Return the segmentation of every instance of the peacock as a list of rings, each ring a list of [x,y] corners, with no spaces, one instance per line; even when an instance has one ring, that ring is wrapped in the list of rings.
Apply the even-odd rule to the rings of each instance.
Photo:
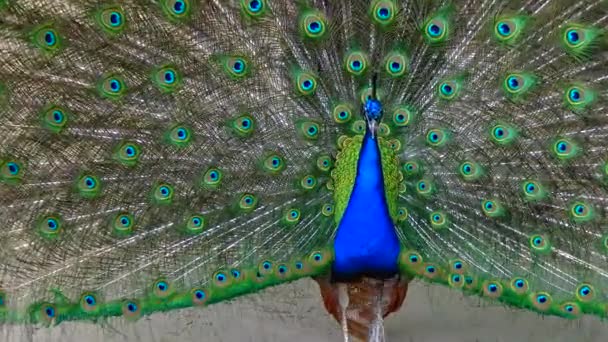
[[[5,329],[14,326],[54,327],[67,320],[100,324],[117,315],[128,321],[154,313],[217,303],[306,277],[317,280],[326,310],[336,319],[345,341],[384,341],[383,319],[403,305],[410,281],[423,281],[448,287],[510,307],[573,320],[584,315],[608,318],[608,34],[608,2],[598,0],[125,0],[0,0],[0,323]]]

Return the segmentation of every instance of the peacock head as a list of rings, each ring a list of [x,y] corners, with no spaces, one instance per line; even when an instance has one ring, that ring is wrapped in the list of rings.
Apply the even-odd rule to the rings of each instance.
[[[373,138],[375,137],[376,131],[383,114],[383,110],[381,102],[377,99],[376,92],[376,76],[375,74],[372,83],[372,95],[368,96],[363,106],[363,110],[369,132],[370,132]]]
[[[376,129],[377,131],[378,124],[381,119],[382,115],[382,105],[380,101],[376,99],[367,99],[364,105],[364,113],[368,128],[372,136],[375,137]]]

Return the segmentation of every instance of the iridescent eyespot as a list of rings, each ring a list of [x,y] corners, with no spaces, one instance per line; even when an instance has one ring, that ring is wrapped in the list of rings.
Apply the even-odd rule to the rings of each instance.
[[[220,63],[221,67],[225,74],[234,80],[241,80],[247,77],[250,73],[250,62],[248,58],[244,56],[219,55],[214,59]]]
[[[140,317],[141,315],[141,310],[140,306],[138,302],[133,300],[128,300],[123,302],[122,307],[122,312],[124,317],[128,319],[136,319]]]
[[[309,140],[315,140],[319,138],[320,126],[317,122],[309,121],[299,121],[296,126],[301,136]]]
[[[192,139],[192,132],[190,128],[182,124],[176,124],[170,128],[167,134],[166,140],[171,144],[177,147],[184,147],[189,145]]]
[[[112,228],[114,233],[119,236],[123,236],[130,235],[134,228],[135,222],[134,217],[131,213],[127,212],[119,212],[114,218],[112,222]]]
[[[331,204],[324,204],[322,207],[322,214],[325,216],[329,217],[333,215],[334,211],[334,206]]]
[[[547,195],[542,186],[539,182],[532,180],[527,180],[523,182],[522,181],[521,186],[522,192],[525,200],[530,201],[535,201],[540,200],[546,197]]]
[[[479,179],[482,175],[482,170],[480,166],[475,162],[471,161],[464,161],[464,162],[460,164],[459,169],[460,176],[466,181],[474,181]]]
[[[236,134],[242,137],[246,137],[251,135],[254,131],[255,123],[254,118],[248,114],[244,114],[232,120],[231,124],[233,129]]]
[[[309,261],[310,263],[313,267],[326,266],[330,264],[332,260],[330,252],[322,251],[315,251],[309,254]]]
[[[503,291],[503,287],[502,286],[499,282],[495,281],[488,281],[484,283],[483,289],[484,295],[490,298],[497,298],[501,296]]]
[[[105,32],[109,34],[117,34],[123,31],[125,27],[125,14],[121,7],[106,6],[97,11],[95,17],[97,23],[103,30]]]
[[[363,52],[359,51],[352,51],[346,55],[345,62],[345,69],[351,74],[355,76],[359,76],[365,73],[367,66],[367,56]]]
[[[221,184],[223,177],[223,171],[216,167],[209,167],[205,172],[201,185],[206,188],[211,189],[217,189]]]
[[[153,194],[153,202],[157,204],[171,204],[173,200],[174,194],[174,189],[170,184],[166,183],[159,183],[154,187]]]
[[[161,4],[164,12],[170,20],[174,21],[178,21],[186,19],[191,13],[192,8],[191,7],[190,0],[162,0]]]
[[[305,175],[300,181],[300,187],[305,190],[311,190],[315,188],[317,184],[317,178],[311,175]]]
[[[528,20],[526,16],[514,16],[510,17],[501,17],[496,20],[494,24],[494,35],[497,40],[501,43],[508,44],[512,44],[516,42],[521,36],[526,25]]]
[[[399,207],[397,210],[397,216],[396,218],[398,222],[402,222],[406,220],[407,220],[408,215],[408,211],[407,208],[403,207]]]
[[[492,142],[499,145],[509,145],[514,142],[517,135],[517,131],[511,126],[502,123],[498,123],[490,128],[490,137]]]
[[[217,271],[213,276],[213,284],[219,287],[225,287],[229,286],[232,282],[232,281],[227,274],[223,271]]]
[[[597,42],[599,37],[601,37],[602,33],[600,29],[592,26],[583,25],[575,23],[570,23],[565,26],[562,31],[562,45],[566,52],[575,58],[581,60],[589,57],[592,50],[598,46]]]
[[[174,67],[170,66],[162,66],[162,67],[155,69],[152,74],[152,81],[161,91],[166,93],[174,91],[181,83],[181,76]]]
[[[451,100],[457,97],[460,91],[461,82],[456,80],[445,80],[447,81],[440,82],[437,87],[438,96],[442,99],[447,100]]]
[[[543,254],[547,254],[551,252],[551,246],[547,239],[542,235],[533,235],[529,237],[529,242],[530,246],[534,252],[540,253]]]
[[[9,159],[5,161],[0,160],[0,181],[10,184],[16,184],[20,183],[23,177],[24,173],[24,168],[22,164],[16,160],[12,159]]]
[[[126,141],[121,143],[115,148],[114,155],[114,159],[123,165],[129,167],[133,167],[138,163],[141,152],[140,146],[134,142]]]
[[[410,177],[410,178],[418,175],[422,173],[422,168],[418,161],[411,160],[413,161],[408,161],[403,165],[403,169],[406,177]]]
[[[495,200],[491,199],[486,199],[488,200],[482,200],[482,209],[484,214],[488,217],[495,218],[504,215],[505,211],[502,205],[502,204]]]
[[[533,74],[524,72],[518,73],[511,73],[506,75],[503,82],[503,89],[505,90],[505,94],[512,100],[518,100],[523,98],[533,87],[536,83],[536,78]]]
[[[161,298],[165,298],[172,294],[171,287],[170,283],[163,279],[162,280],[158,280],[154,283],[153,290],[156,297]]]
[[[333,108],[333,117],[335,122],[341,124],[346,123],[350,121],[352,117],[352,109],[350,105],[346,104],[339,104]]]
[[[366,129],[366,124],[364,120],[357,120],[353,122],[351,126],[351,131],[356,134],[364,134]]]
[[[570,206],[569,214],[572,220],[576,223],[581,223],[589,221],[594,218],[594,211],[592,206],[585,202],[581,201],[574,201]]]
[[[120,98],[124,95],[126,91],[126,87],[124,79],[119,75],[113,74],[101,78],[98,82],[97,86],[97,90],[100,96],[113,100],[116,100]]]
[[[450,22],[445,11],[443,13],[439,13],[428,19],[426,21],[423,27],[424,31],[424,36],[427,42],[431,44],[437,44],[444,43],[449,37],[451,28],[450,26]]]
[[[444,212],[440,211],[435,211],[430,213],[429,217],[431,226],[435,229],[442,229],[446,227],[448,222],[446,218],[446,216]]]
[[[317,87],[317,82],[315,77],[313,74],[306,72],[298,72],[295,78],[297,92],[305,96],[314,94]]]
[[[531,295],[532,300],[532,304],[533,304],[535,308],[541,311],[547,311],[550,307],[552,302],[552,298],[551,297],[548,293],[540,292]]]
[[[322,155],[317,158],[317,167],[320,171],[325,172],[329,171],[333,165],[333,162],[330,156],[326,155]]]
[[[93,294],[91,293],[88,293],[81,295],[80,304],[80,308],[84,311],[88,313],[92,313],[98,310],[99,308],[97,297]]]
[[[186,217],[185,226],[185,232],[188,234],[198,234],[204,231],[206,222],[204,215],[200,214],[193,214],[191,215]]]
[[[429,196],[433,194],[435,189],[434,186],[433,182],[427,179],[420,179],[416,184],[416,190],[419,195],[425,196]]]
[[[266,9],[266,1],[264,0],[241,0],[241,4],[242,8],[246,14],[250,17],[255,18],[261,17],[264,13]]]
[[[46,53],[52,54],[59,50],[62,46],[62,39],[57,30],[50,25],[42,25],[35,28],[31,31],[30,36],[32,43]]]
[[[466,265],[462,260],[458,259],[450,261],[450,265],[452,273],[460,274],[464,274],[464,273],[466,269]]]
[[[396,5],[394,0],[376,0],[372,2],[370,8],[370,12],[373,19],[376,24],[383,26],[389,25],[395,20],[396,14]]]
[[[101,193],[102,188],[100,179],[94,175],[90,174],[85,174],[80,176],[76,184],[77,189],[79,194],[84,198],[90,199],[99,196]]]
[[[253,210],[257,206],[258,200],[256,196],[250,193],[245,193],[240,197],[239,202],[239,208],[242,210],[246,212]]]
[[[285,214],[285,219],[286,223],[292,224],[296,223],[300,220],[300,216],[301,216],[300,210],[293,208],[292,209],[288,209]]]
[[[405,75],[408,71],[409,65],[409,61],[407,56],[404,52],[394,51],[390,53],[386,58],[385,65],[385,69],[388,75],[392,77],[399,77]]]
[[[267,172],[274,173],[278,173],[284,170],[285,166],[285,163],[282,157],[278,155],[274,154],[269,154],[265,159],[263,163],[264,168]]]
[[[47,215],[39,218],[37,222],[37,230],[43,237],[48,238],[54,238],[58,237],[62,230],[63,226],[61,218],[57,215]]]
[[[267,260],[263,261],[258,265],[258,273],[263,276],[266,275],[272,274],[273,272],[273,264],[271,261]]]
[[[392,118],[393,124],[397,127],[406,127],[413,121],[414,113],[413,109],[408,106],[399,106],[393,111]]]
[[[208,291],[204,289],[198,288],[196,288],[191,291],[191,296],[193,304],[199,306],[205,304],[209,297]]]
[[[569,139],[565,138],[559,138],[552,144],[552,151],[555,157],[561,160],[568,160],[573,158],[577,156],[580,150],[577,144],[573,141]]]
[[[45,303],[40,306],[40,316],[39,316],[42,321],[49,324],[53,322],[57,317],[58,313],[56,307],[52,304]]]
[[[584,283],[584,284],[579,285],[576,290],[576,296],[580,301],[585,302],[589,302],[593,300],[595,296],[595,290],[593,286],[589,284]]]
[[[307,11],[300,17],[299,21],[299,25],[301,30],[306,37],[312,39],[318,39],[324,36],[326,32],[326,19],[320,12],[316,11]]]
[[[444,129],[435,128],[429,130],[426,135],[426,142],[433,147],[439,147],[444,146],[448,139],[447,133]]]
[[[69,117],[69,113],[63,108],[58,106],[52,105],[48,105],[42,110],[41,115],[43,126],[49,130],[54,133],[60,133],[66,126],[68,122]]]
[[[513,278],[510,283],[511,290],[512,290],[518,294],[526,294],[529,288],[528,282],[526,279],[522,278]]]

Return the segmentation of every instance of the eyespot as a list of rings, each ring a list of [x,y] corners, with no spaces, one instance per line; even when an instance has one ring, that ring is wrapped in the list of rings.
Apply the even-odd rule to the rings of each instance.
[[[331,204],[327,203],[322,206],[322,214],[327,217],[331,217],[334,213],[334,206]]]
[[[176,90],[181,83],[181,76],[175,68],[171,66],[164,66],[154,70],[152,76],[152,80],[155,85],[163,92],[167,93]]]
[[[311,190],[315,188],[317,184],[317,178],[311,175],[305,175],[300,181],[300,186],[305,190]]]
[[[483,289],[484,295],[490,298],[497,298],[501,296],[503,292],[503,288],[501,284],[499,282],[495,281],[486,281],[484,284]]]
[[[418,274],[418,269],[423,263],[423,259],[421,255],[416,251],[408,250],[403,249],[400,254],[399,261],[400,267],[405,267],[409,272],[413,271]]]
[[[67,111],[61,107],[52,105],[51,105],[44,108],[41,115],[43,126],[49,130],[54,133],[60,133],[66,126],[68,122],[69,116]]]
[[[309,254],[309,256],[308,260],[310,265],[318,269],[320,267],[325,267],[331,264],[332,259],[330,251],[326,251],[322,250],[324,251],[313,251],[313,252]]]
[[[334,121],[337,123],[341,124],[346,123],[350,121],[352,117],[352,109],[350,105],[346,104],[338,104],[338,105],[334,107],[333,112]]]
[[[393,124],[397,127],[407,127],[413,120],[413,110],[412,110],[407,106],[398,106],[393,112],[392,118],[393,120]]]
[[[576,59],[581,60],[588,58],[593,50],[599,45],[598,40],[601,35],[601,30],[596,27],[574,23],[569,23],[562,29],[562,45],[565,51]]]
[[[269,260],[265,260],[258,265],[258,273],[260,273],[262,275],[269,275],[273,273],[273,262]]]
[[[568,160],[573,158],[577,156],[579,149],[578,145],[571,140],[564,138],[559,138],[553,143],[552,150],[554,156],[561,160]]]
[[[231,77],[235,79],[241,79],[249,74],[249,61],[244,57],[236,56],[231,57],[224,57],[220,59],[222,63],[224,71]]]
[[[396,14],[396,10],[394,1],[388,0],[377,0],[372,3],[370,9],[374,22],[382,26],[390,25],[395,19]]]
[[[427,179],[420,179],[416,184],[416,189],[418,194],[424,196],[428,196],[432,195],[435,189],[434,188],[434,184],[430,181]]]
[[[242,8],[246,14],[250,17],[254,18],[258,18],[262,16],[265,12],[266,8],[266,1],[264,0],[241,0],[241,4]]]
[[[203,187],[213,189],[217,189],[221,184],[223,177],[223,173],[219,168],[213,167],[209,167],[211,168],[208,168],[203,177]]]
[[[103,31],[109,34],[117,34],[123,31],[125,27],[125,14],[123,10],[119,7],[104,7],[96,12],[96,21],[99,26],[103,29]]]
[[[356,134],[362,134],[364,133],[366,128],[366,124],[364,120],[355,120],[351,126],[351,131]]]
[[[441,211],[433,211],[435,212],[431,212],[430,217],[429,215],[431,226],[435,229],[441,229],[446,227],[447,225],[447,221],[445,213]]]
[[[213,276],[213,282],[215,286],[220,287],[226,287],[232,284],[232,278],[230,278],[226,272],[222,271],[217,271]]]
[[[322,155],[317,158],[317,167],[320,171],[325,172],[329,171],[333,165],[333,162],[330,156],[326,155]]]
[[[489,199],[485,200],[482,200],[482,209],[484,214],[488,217],[494,218],[499,217],[504,215],[504,209],[502,205],[502,204],[495,200]]]
[[[59,50],[62,46],[62,39],[57,30],[50,25],[43,25],[35,28],[31,31],[30,36],[32,43],[46,53],[53,54]]]
[[[180,21],[188,18],[191,13],[192,8],[189,0],[162,0],[162,6],[163,10],[169,19],[175,21]]]
[[[431,129],[427,132],[426,137],[427,144],[431,145],[433,147],[440,147],[444,145],[447,141],[447,136],[446,132],[442,129],[434,128],[436,129]]]
[[[400,222],[406,221],[408,216],[408,212],[407,208],[403,207],[399,207],[397,210],[397,221]]]
[[[50,324],[57,319],[58,314],[57,309],[54,304],[45,303],[40,306],[40,317],[41,321],[45,323]]]
[[[365,73],[367,66],[367,56],[363,52],[357,51],[353,51],[348,53],[345,59],[345,68],[347,72],[355,76],[359,76]]]
[[[3,163],[0,159],[0,181],[10,184],[15,184],[20,183],[22,179],[24,174],[24,168],[22,164],[16,160],[12,159],[9,159]]]
[[[576,290],[576,297],[581,301],[586,303],[590,302],[594,299],[595,295],[595,290],[593,286],[589,284],[584,283],[580,285],[579,285]]]
[[[174,189],[170,184],[166,183],[158,183],[154,189],[153,196],[154,202],[157,204],[171,204],[174,196]]]
[[[84,198],[90,199],[99,196],[101,193],[101,182],[97,176],[90,174],[84,174],[78,179],[77,184],[77,189],[80,195]]]
[[[527,180],[522,183],[521,187],[524,198],[529,201],[534,201],[539,200],[545,197],[545,192],[542,185],[539,182],[531,180]]]
[[[300,219],[300,215],[301,216],[300,210],[293,208],[288,210],[287,211],[285,215],[285,221],[288,223],[293,224],[297,223]]]
[[[464,162],[460,164],[459,169],[460,174],[462,178],[466,181],[474,181],[480,178],[482,174],[481,169],[481,167],[476,163],[472,161],[464,161]]]
[[[81,294],[80,304],[80,308],[84,311],[88,313],[92,313],[97,311],[99,308],[97,296],[91,293],[86,293],[82,295]]]
[[[141,147],[137,143],[129,141],[124,141],[115,148],[113,158],[121,164],[128,167],[132,167],[138,164],[139,158],[141,154]]]
[[[581,201],[574,201],[570,206],[570,216],[574,222],[579,223],[586,222],[592,220],[594,216],[594,212],[591,206],[585,202]]]
[[[192,301],[194,305],[199,306],[203,305],[206,303],[210,296],[209,291],[201,288],[196,288],[191,291],[191,295]]]
[[[448,282],[450,286],[451,287],[456,288],[460,288],[464,286],[464,276],[461,274],[450,274],[448,278]]]
[[[154,293],[158,298],[165,298],[172,294],[170,283],[163,279],[159,280],[155,282],[153,287]]]
[[[319,136],[320,128],[319,124],[315,122],[309,121],[302,121],[297,124],[297,128],[300,133],[301,136],[309,140],[317,140]]]
[[[37,227],[38,232],[44,237],[50,239],[57,238],[61,232],[63,228],[63,223],[61,219],[58,215],[48,215],[40,217],[38,220]]]
[[[529,73],[522,72],[520,73],[513,73],[507,74],[503,82],[503,88],[507,96],[513,100],[521,99],[524,95],[528,93],[536,83],[536,77]]]
[[[518,294],[524,294],[528,292],[529,287],[528,282],[526,279],[522,278],[513,278],[510,283],[510,286],[511,290],[512,290]]]
[[[551,246],[547,239],[547,238],[542,235],[537,234],[529,237],[529,242],[531,249],[535,252],[543,254],[547,254],[551,252]]]
[[[517,133],[514,128],[505,124],[499,124],[501,123],[495,125],[490,128],[490,137],[492,142],[499,145],[508,145],[514,142],[515,138],[517,137]]]
[[[120,75],[112,74],[105,77],[102,77],[99,81],[97,87],[98,92],[100,96],[112,100],[116,100],[122,97],[126,92],[126,88],[124,79]]]
[[[427,42],[431,44],[435,44],[444,43],[449,38],[449,34],[450,26],[448,18],[443,14],[438,14],[433,17],[427,20],[424,26],[424,36]]]
[[[123,316],[128,319],[136,319],[140,317],[141,315],[141,310],[140,306],[138,302],[133,300],[128,300],[123,302],[122,309]]]
[[[254,131],[255,123],[254,119],[251,115],[245,114],[235,118],[232,122],[232,126],[236,134],[242,137],[246,137],[251,135]]]
[[[258,200],[256,196],[250,193],[245,193],[240,197],[239,204],[239,208],[244,211],[247,212],[252,211],[257,206]]]
[[[422,269],[421,267],[422,274],[425,278],[430,279],[434,279],[440,276],[441,273],[439,268],[435,265],[430,263],[426,263]]]
[[[128,212],[121,212],[115,216],[112,222],[112,228],[114,232],[118,235],[128,235],[132,232],[134,228],[135,222],[134,218],[132,214]]]
[[[295,79],[296,83],[296,88],[299,94],[307,96],[314,94],[317,86],[317,82],[315,76],[310,73],[306,72],[301,72],[297,74]]]
[[[313,39],[317,39],[321,38],[325,35],[326,31],[326,21],[324,17],[320,12],[314,11],[308,11],[301,16],[300,21],[300,26],[301,30],[307,38]]]
[[[385,63],[385,69],[388,75],[392,77],[400,77],[406,74],[408,70],[409,64],[408,57],[404,53],[396,51],[390,52],[387,57]]]
[[[467,267],[465,262],[459,259],[455,259],[450,261],[450,268],[452,273],[459,274],[464,274],[464,271],[465,273]]]
[[[413,177],[419,175],[422,171],[419,162],[412,160],[406,162],[403,166],[403,171],[405,172],[405,176],[408,177]]]
[[[264,161],[264,169],[269,172],[272,173],[278,173],[284,170],[285,166],[285,162],[284,162],[283,158],[276,154],[269,154]]]
[[[577,303],[573,302],[566,302],[562,304],[561,303],[560,308],[561,311],[566,317],[571,318],[577,318],[581,315],[581,311],[580,307]]]
[[[185,223],[185,227],[186,233],[191,234],[198,234],[204,231],[206,222],[205,220],[205,216],[201,214],[193,214],[187,217],[186,218]]]
[[[438,95],[441,99],[448,100],[453,100],[459,95],[461,86],[461,82],[456,80],[446,80],[439,83],[437,87],[437,91]]]
[[[533,294],[531,295],[532,299],[532,303],[534,307],[540,311],[546,311],[550,308],[552,301],[552,300],[551,296],[547,293],[543,292],[538,292],[540,293]]]

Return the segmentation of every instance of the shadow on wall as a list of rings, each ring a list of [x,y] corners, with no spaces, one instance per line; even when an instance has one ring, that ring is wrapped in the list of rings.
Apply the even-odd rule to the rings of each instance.
[[[324,310],[316,283],[307,279],[267,290],[259,294],[237,299],[232,302],[219,304],[203,309],[188,309],[146,317],[134,323],[125,322],[121,319],[112,319],[104,325],[97,326],[83,323],[64,323],[53,329],[12,327],[1,329],[0,340],[12,342],[30,341],[87,342],[124,341],[167,342],[171,341],[198,342],[342,342],[339,326]],[[570,321],[555,317],[543,317],[535,313],[512,310],[477,299],[463,296],[457,291],[437,286],[432,286],[416,282],[410,286],[404,307],[400,312],[388,318],[386,324],[387,339],[391,342],[449,341],[454,342],[542,341],[563,342],[569,341],[585,342],[608,341],[608,323],[588,316],[580,320]]]

